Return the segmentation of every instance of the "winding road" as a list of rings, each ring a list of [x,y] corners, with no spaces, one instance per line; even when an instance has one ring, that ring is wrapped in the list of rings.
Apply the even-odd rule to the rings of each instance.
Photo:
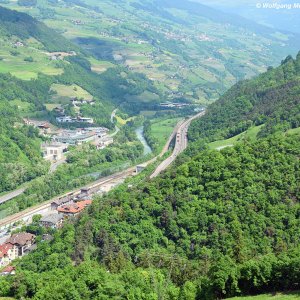
[[[116,109],[112,112],[111,117],[111,123],[115,124],[114,123],[114,118],[116,117],[116,113],[118,109]],[[110,133],[110,137],[114,137],[120,130],[120,128],[115,125],[115,132],[111,134]]]

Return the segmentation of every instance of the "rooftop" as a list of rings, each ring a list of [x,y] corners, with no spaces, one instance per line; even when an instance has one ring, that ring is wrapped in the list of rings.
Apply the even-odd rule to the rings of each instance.
[[[43,222],[51,223],[55,224],[62,220],[65,217],[61,214],[54,213],[43,217],[42,217],[40,221]]]
[[[86,207],[92,203],[92,200],[85,200],[83,201],[79,201],[79,202],[68,205],[67,205],[57,208],[57,211],[62,213],[66,213],[75,214],[79,213],[85,209]]]
[[[15,271],[15,267],[11,266],[8,266],[4,268],[1,273],[11,273],[11,272]]]
[[[14,245],[16,244],[21,246],[26,245],[27,242],[33,240],[35,237],[36,236],[30,233],[22,232],[24,233],[20,233],[12,235],[7,241],[7,243]]]
[[[2,244],[4,245],[0,245],[0,258],[6,255],[11,248],[12,250],[13,246],[10,244]]]

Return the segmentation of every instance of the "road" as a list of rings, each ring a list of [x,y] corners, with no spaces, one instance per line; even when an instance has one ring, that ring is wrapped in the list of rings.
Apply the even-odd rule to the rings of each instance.
[[[30,208],[0,220],[0,231],[13,224],[19,221],[23,221],[26,223],[31,223],[32,217],[36,214],[43,214],[49,211],[51,207],[51,203],[56,200],[58,200],[63,196],[59,196]],[[134,173],[135,169],[132,167],[122,172],[100,179],[84,187],[78,189],[66,194],[71,194],[75,196],[80,194],[82,189],[95,188],[96,186],[99,190],[106,185],[111,184],[109,185],[115,186],[114,184],[119,181],[121,182],[126,178]]]
[[[158,175],[161,171],[165,170],[187,146],[187,131],[190,124],[194,119],[204,115],[205,111],[192,117],[185,121],[180,121],[174,129],[161,153],[156,157],[144,163],[145,167],[146,166],[156,161],[158,158],[163,156],[168,150],[171,142],[175,136],[177,136],[174,150],[171,156],[161,163],[156,170],[151,176],[151,179]],[[74,197],[80,194],[82,189],[90,189],[94,191],[91,195],[96,193],[102,189],[106,191],[110,190],[112,188],[126,179],[126,178],[135,174],[136,167],[132,167],[128,169],[119,173],[100,179],[84,187],[78,188],[78,189],[66,194],[70,194]],[[27,209],[23,211],[7,217],[1,220],[0,221],[0,231],[15,223],[19,221],[25,221],[26,223],[30,223],[34,214],[42,214],[49,211],[51,207],[51,203],[56,200],[60,199],[63,196],[60,196]],[[15,191],[15,193],[19,191]]]
[[[116,115],[116,113],[118,109],[116,109],[112,112],[111,117],[111,123],[114,123],[114,119]],[[110,135],[110,137],[114,137],[120,130],[120,128],[115,125],[115,132]]]
[[[55,162],[51,164],[49,171],[49,173],[51,173],[55,172],[60,165],[66,162],[66,153],[64,153],[64,157],[62,159]]]
[[[0,197],[0,204],[5,203],[5,202],[10,200],[22,194],[26,190],[25,186],[24,188],[21,188],[17,190],[15,190],[11,192]]]
[[[188,129],[192,121],[197,118],[204,116],[205,112],[206,111],[203,111],[192,117],[183,122],[178,126],[176,134],[176,140],[174,149],[172,155],[166,159],[158,166],[154,172],[150,177],[150,179],[157,177],[161,172],[165,170],[174,162],[178,155],[184,151],[187,147],[188,143],[187,135]]]

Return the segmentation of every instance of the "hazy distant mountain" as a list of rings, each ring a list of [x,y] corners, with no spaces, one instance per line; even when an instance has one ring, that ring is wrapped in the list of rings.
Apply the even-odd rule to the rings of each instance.
[[[289,0],[281,0],[277,1],[271,0],[247,0],[235,1],[231,0],[227,1],[223,0],[193,0],[193,1],[204,4],[208,5],[226,12],[234,13],[257,22],[257,23],[265,25],[282,30],[300,33],[300,8],[293,7],[295,1]],[[280,7],[282,5],[292,5],[292,7],[288,6],[284,8]],[[267,3],[267,9],[262,7]],[[273,5],[271,9],[269,5]]]

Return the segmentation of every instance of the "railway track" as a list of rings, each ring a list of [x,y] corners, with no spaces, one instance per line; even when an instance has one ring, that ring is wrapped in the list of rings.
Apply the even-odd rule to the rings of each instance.
[[[7,217],[1,220],[0,221],[0,230],[17,222],[23,220],[32,216],[51,207],[51,203],[57,200],[67,197],[75,197],[81,194],[83,189],[89,193],[87,194],[91,196],[96,193],[96,190],[100,188],[104,185],[120,179],[125,178],[131,175],[135,172],[135,168],[130,168],[124,171],[98,180],[97,181],[71,192],[66,193],[57,197],[51,199],[35,206],[27,209],[23,211]]]
[[[117,180],[124,179],[135,173],[137,167],[132,167],[124,171],[100,179],[92,183],[85,186],[64,194],[56,197],[30,208],[0,220],[0,231],[17,222],[31,217],[36,214],[38,214],[43,211],[51,208],[51,203],[55,201],[60,200],[67,197],[74,198],[82,193],[83,189],[90,197],[94,194],[104,185],[112,182]],[[161,157],[167,152],[170,145],[174,137],[176,137],[176,142],[174,150],[171,156],[161,163],[155,171],[150,178],[154,178],[156,176],[165,169],[176,159],[177,155],[185,149],[187,145],[187,138],[186,136],[187,130],[192,120],[203,115],[204,112],[192,117],[185,121],[180,121],[174,129],[161,153],[159,155],[144,163],[146,166],[154,162]]]

